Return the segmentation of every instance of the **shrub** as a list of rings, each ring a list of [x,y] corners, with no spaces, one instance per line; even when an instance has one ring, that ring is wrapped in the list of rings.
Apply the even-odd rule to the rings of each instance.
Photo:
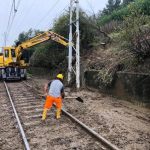
[[[136,1],[131,3],[128,5],[121,5],[123,6],[118,9],[119,10],[115,10],[109,15],[103,15],[99,17],[99,23],[101,26],[106,24],[107,23],[108,23],[113,20],[117,20],[121,21],[125,19],[123,18],[128,16],[132,13],[132,9],[130,8],[134,8],[133,7],[137,9],[138,10],[140,9],[142,14],[146,15],[150,15],[150,1],[148,0],[136,0]]]
[[[150,20],[150,16],[146,15],[145,16],[141,7],[141,9],[139,8],[135,5],[131,5],[127,6],[129,7],[131,14],[130,16],[124,18],[124,28],[123,26],[121,37],[122,41],[127,41],[128,43],[129,48],[139,59],[140,60],[144,59],[145,57],[149,57],[150,55]]]

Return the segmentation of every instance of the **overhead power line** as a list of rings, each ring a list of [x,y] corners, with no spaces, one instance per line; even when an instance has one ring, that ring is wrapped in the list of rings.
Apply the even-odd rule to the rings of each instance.
[[[19,0],[17,4],[16,10],[17,8],[17,11],[21,2],[21,0]]]
[[[13,5],[14,1],[13,0],[11,7],[10,14],[9,12],[9,17],[6,29],[4,38],[6,39],[4,41],[6,42],[4,42],[6,46],[7,33],[10,25],[11,16],[13,11]]]
[[[13,0],[14,6],[14,12],[18,11],[17,10],[15,6],[15,0]]]
[[[40,25],[43,21],[44,20],[48,17],[46,16],[50,16],[49,15],[54,9],[57,5],[60,0],[57,0],[52,6],[50,9],[50,11],[49,9],[46,13],[40,20],[36,25],[35,28]]]
[[[88,4],[94,16],[95,16],[95,12],[92,5],[89,1],[90,0],[86,0],[86,1]]]
[[[24,13],[25,14],[21,17],[19,18],[21,18],[19,22],[18,20],[17,23],[15,26],[15,30],[19,28],[22,24],[24,24],[25,19],[28,17],[31,12],[31,10],[34,8],[32,7],[36,5],[34,3],[38,1],[33,0],[31,4],[30,3],[30,7],[28,7]]]
[[[11,8],[9,17],[7,26],[5,34],[5,41],[4,39],[5,43],[5,46],[7,41],[7,40],[12,27],[13,22],[15,17],[20,4],[21,0],[18,1],[16,8],[15,7],[15,0],[13,0]],[[13,8],[14,6],[14,10],[13,12]],[[11,16],[12,16],[12,17],[11,18]]]
[[[63,14],[64,11],[66,11],[67,7],[68,9],[70,4],[67,4],[56,16],[56,18]],[[47,25],[45,26],[50,27],[50,25],[54,24],[52,23],[47,23]],[[68,10],[69,12],[69,9]],[[68,18],[68,20],[69,20],[69,19]]]

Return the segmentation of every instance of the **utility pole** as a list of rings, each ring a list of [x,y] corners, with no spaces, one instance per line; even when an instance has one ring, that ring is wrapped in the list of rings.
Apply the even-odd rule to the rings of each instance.
[[[76,84],[77,88],[80,88],[80,45],[79,47],[80,43],[80,39],[79,24],[79,2],[80,1],[76,0]]]
[[[68,82],[69,84],[71,80],[72,68],[72,42],[73,44],[72,39],[72,21],[73,7],[73,0],[70,0],[70,15],[69,30],[69,47],[68,62]]]
[[[68,67],[68,83],[70,83],[72,75],[72,72],[74,72],[76,77],[76,86],[78,90],[80,87],[80,40],[79,23],[79,0],[70,0],[70,16],[69,33],[69,50]],[[75,41],[74,43],[73,40],[73,32],[72,34],[73,24],[76,29],[75,34]],[[76,18],[73,22],[73,12],[74,8],[76,11]],[[73,57],[76,61],[75,68],[73,68],[72,63],[72,61]],[[72,56],[73,52],[73,50],[74,50],[76,54],[75,55],[75,56]],[[73,45],[73,43],[77,44],[75,45]]]

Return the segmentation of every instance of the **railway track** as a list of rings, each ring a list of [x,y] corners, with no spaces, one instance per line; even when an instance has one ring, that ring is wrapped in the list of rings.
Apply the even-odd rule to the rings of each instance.
[[[45,122],[42,122],[41,119],[44,101],[30,88],[26,86],[23,82],[7,83],[4,82],[9,97],[12,105],[11,109],[15,114],[19,129],[21,133],[23,141],[22,142],[27,150],[33,149],[38,150],[69,150],[109,150],[107,149],[120,150],[115,146],[113,145],[105,139],[84,124],[63,109],[63,114],[61,119],[57,120],[55,118],[55,109],[53,108],[49,111],[48,116]]]

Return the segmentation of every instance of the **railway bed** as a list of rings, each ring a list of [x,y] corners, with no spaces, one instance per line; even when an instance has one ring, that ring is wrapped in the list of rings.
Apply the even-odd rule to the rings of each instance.
[[[20,139],[20,135],[17,128],[17,124],[15,118],[14,120],[14,115],[12,115],[11,111],[11,107],[6,91],[4,84],[1,81],[0,84],[0,149],[3,150],[19,150],[23,149],[22,140]]]
[[[136,105],[131,102],[125,101],[121,99],[117,99],[102,93],[93,89],[89,90],[89,89],[84,88],[77,92],[75,89],[65,87],[65,95],[68,97],[81,97],[84,101],[84,103],[81,103],[74,99],[63,99],[63,103],[65,107],[65,110],[77,118],[89,127],[121,149],[126,150],[140,149],[145,150],[150,149],[150,128],[149,124],[150,120],[150,113],[149,109]],[[42,94],[43,89],[44,85],[50,80],[48,80],[42,77],[41,79],[38,75],[38,79],[37,77],[30,78],[24,82],[31,85],[31,89],[33,89],[38,93]]]
[[[42,111],[44,100],[40,99],[40,97],[32,90],[28,87],[22,82],[14,82],[10,83],[7,83],[8,88],[11,96],[19,118],[22,125],[22,129],[24,132],[23,139],[26,139],[28,145],[26,149],[47,150],[47,149],[54,150],[65,149],[65,150],[69,149],[76,150],[89,150],[93,149],[98,150],[117,149],[116,147],[112,148],[114,146],[112,145],[108,145],[104,142],[106,141],[101,142],[92,134],[84,128],[80,126],[74,121],[73,121],[68,117],[68,113],[67,115],[62,115],[62,118],[58,120],[55,117],[55,110],[53,107],[49,112],[46,121],[41,121]],[[10,107],[10,105],[8,99],[9,98],[5,98],[6,100],[7,105]],[[22,141],[20,146],[21,147],[23,147],[23,141]],[[15,135],[13,141],[17,140]],[[12,112],[12,108],[8,108],[11,110],[10,114]],[[6,93],[5,91],[5,95],[6,97]],[[68,112],[64,112],[65,114]],[[24,143],[26,143],[25,140]],[[4,88],[3,91],[4,93]],[[12,148],[13,150],[13,145]]]

